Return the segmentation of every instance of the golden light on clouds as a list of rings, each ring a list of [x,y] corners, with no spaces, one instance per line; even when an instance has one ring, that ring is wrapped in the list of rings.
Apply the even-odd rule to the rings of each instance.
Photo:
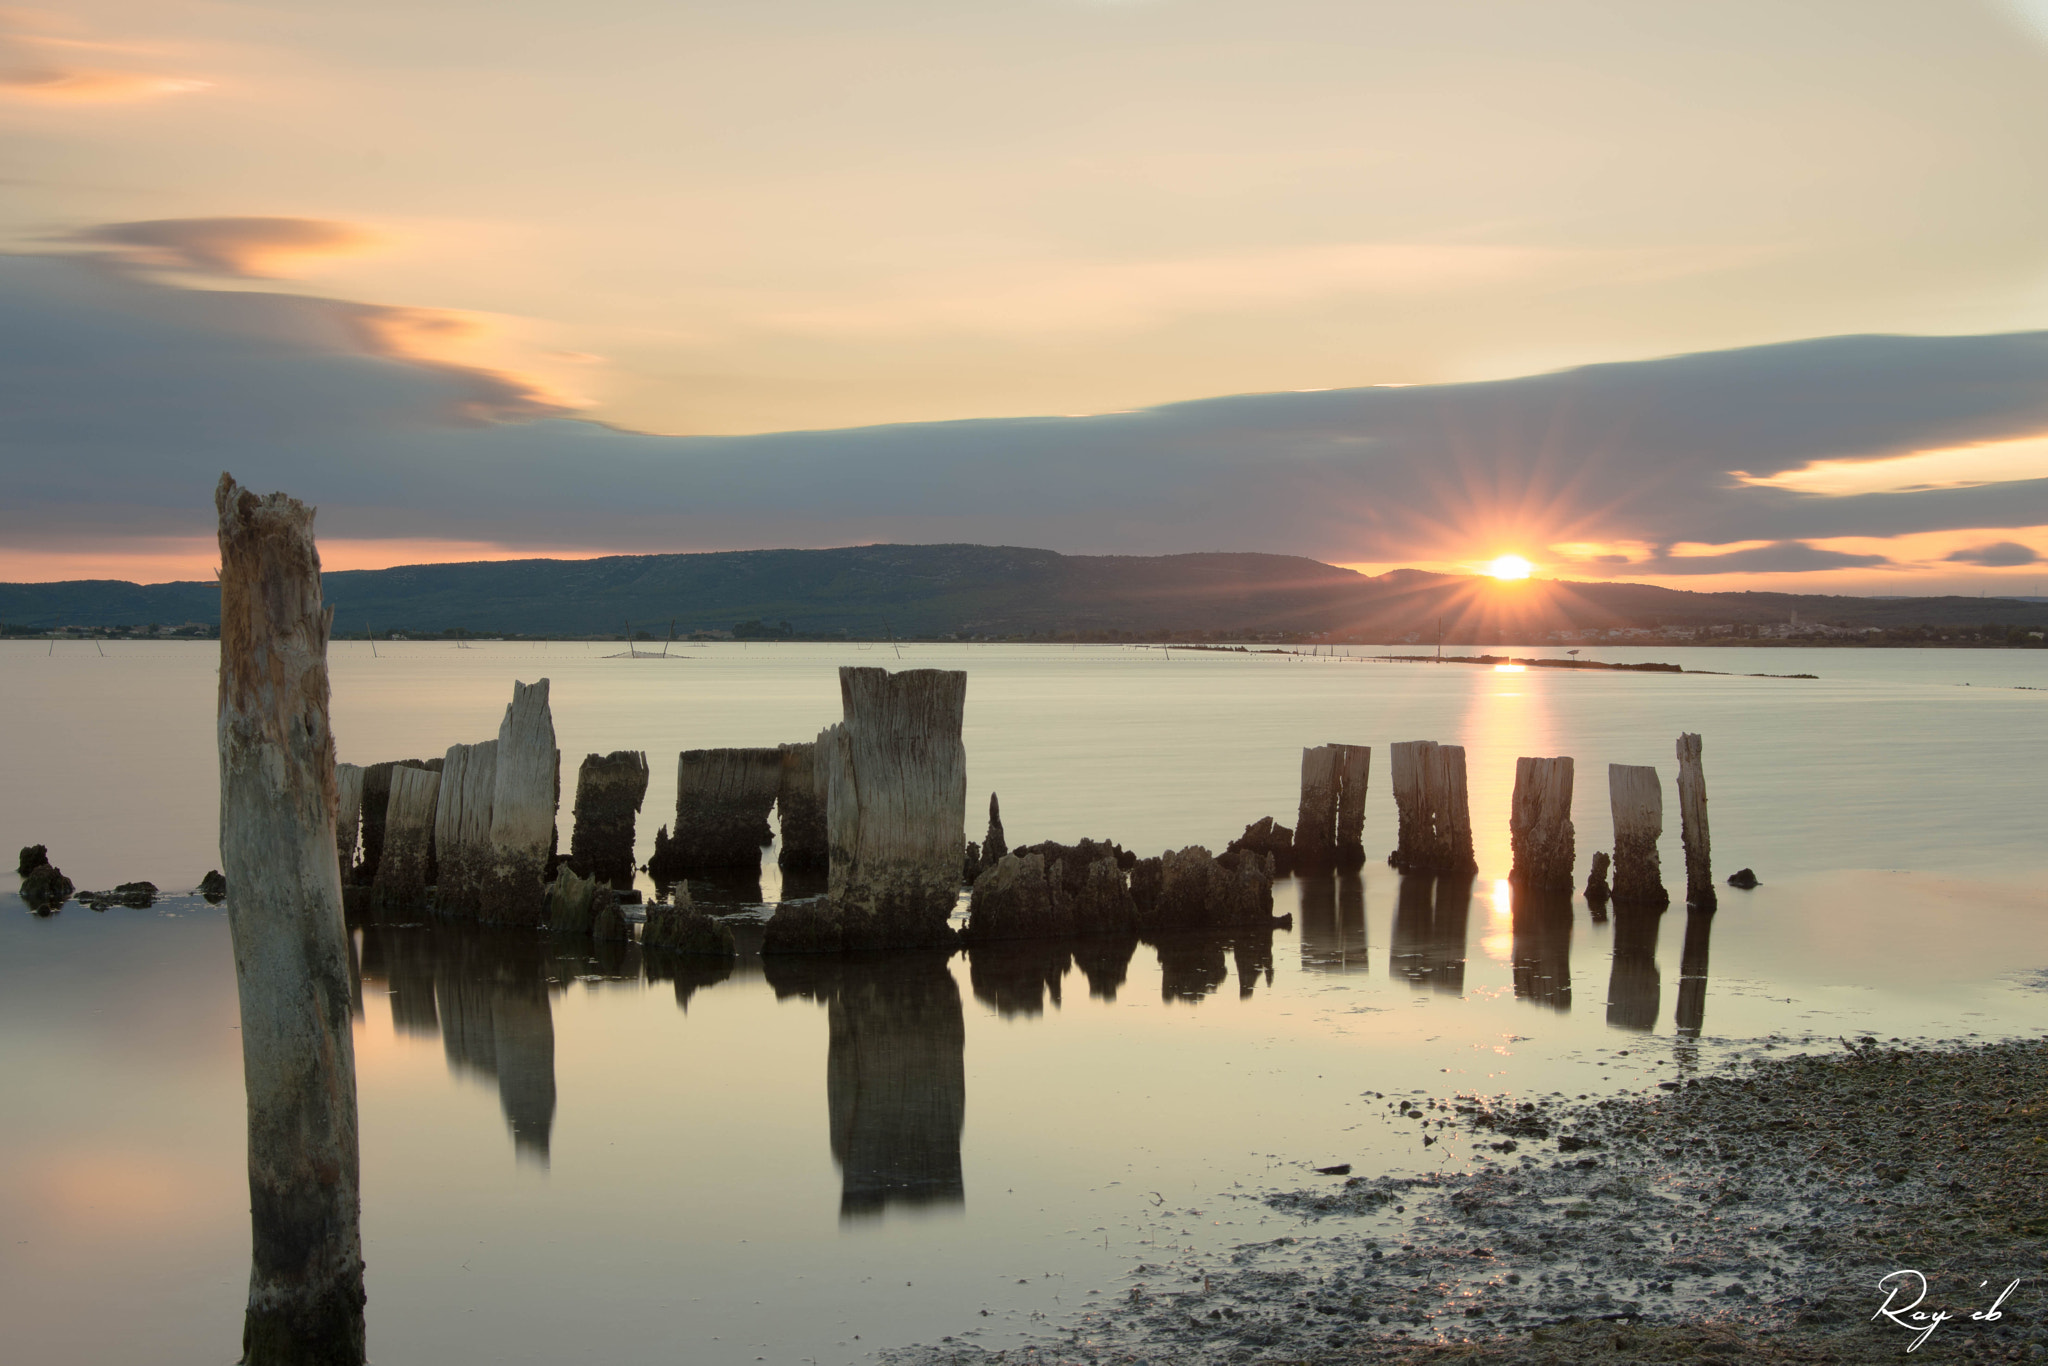
[[[2005,481],[2048,478],[2048,434],[2008,440],[1928,450],[1902,456],[1871,460],[1841,460],[1810,462],[1801,468],[1762,478],[1737,471],[1735,476],[1745,484],[1827,496],[1844,496],[1972,486]]]
[[[125,264],[141,268],[181,271],[251,279],[274,279],[298,274],[324,259],[366,253],[381,244],[382,236],[356,224],[324,219],[277,216],[245,216],[164,219],[102,224],[70,234],[70,241],[91,246]]]
[[[0,100],[50,104],[121,104],[191,93],[210,88],[210,81],[147,69],[160,55],[146,47],[77,36],[65,17],[38,11],[0,10]]]
[[[211,82],[139,72],[104,69],[52,67],[19,69],[0,72],[0,97],[29,101],[70,104],[126,103],[206,90]]]

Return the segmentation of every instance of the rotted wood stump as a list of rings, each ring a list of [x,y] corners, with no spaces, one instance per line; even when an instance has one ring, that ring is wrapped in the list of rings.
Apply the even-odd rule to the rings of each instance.
[[[843,667],[840,671],[843,716],[829,788],[828,823],[833,829],[829,895],[842,916],[868,916],[882,941],[903,947],[952,941],[947,922],[957,900],[965,824],[966,758],[962,737],[967,676],[964,671],[910,670],[892,674],[881,668]]]
[[[1466,873],[1476,870],[1472,839],[1464,748],[1430,741],[1398,742],[1391,747],[1392,785],[1397,807],[1397,846],[1388,863],[1404,871],[1430,871]]]
[[[1510,825],[1512,859],[1511,884],[1534,891],[1569,893],[1573,888],[1575,849],[1571,808],[1574,780],[1574,760],[1569,757],[1540,758],[1522,757],[1517,760],[1516,781],[1511,804]]]
[[[773,840],[768,818],[781,789],[783,758],[779,748],[724,748],[684,751],[679,755],[676,815],[671,837],[657,846],[658,858],[650,860],[649,871],[659,882],[671,882],[691,873],[758,869],[763,846]]]
[[[323,606],[312,509],[280,493],[258,498],[224,474],[216,491],[222,589],[218,727],[222,865],[234,893],[227,910],[236,966],[247,1099],[252,1261],[242,1360],[250,1366],[358,1366],[365,1354],[357,1102],[350,1010],[349,946],[336,853],[338,801],[326,660],[331,614]]]
[[[775,801],[781,836],[778,867],[791,872],[824,872],[830,867],[824,797],[815,762],[816,742],[799,742],[780,745],[780,774]]]
[[[1306,871],[1321,871],[1334,866],[1336,853],[1337,811],[1340,781],[1341,746],[1327,744],[1302,749],[1298,814],[1294,831],[1293,862],[1296,867]]]
[[[530,685],[517,681],[497,738],[487,859],[479,880],[479,919],[487,923],[527,927],[544,924],[544,873],[554,845],[558,758],[549,702],[549,679],[541,679]]]
[[[1682,733],[1676,744],[1682,840],[1686,867],[1686,903],[1705,912],[1717,909],[1717,893],[1711,870],[1711,856],[1707,801],[1701,758],[1701,738],[1698,734]]]
[[[361,766],[350,764],[336,764],[337,805],[336,842],[339,869],[345,882],[355,864],[360,835],[364,772]]]
[[[570,863],[587,876],[619,889],[632,886],[635,869],[634,851],[636,817],[642,805],[649,781],[649,766],[644,752],[616,751],[606,755],[590,754],[581,763],[574,800]]]
[[[395,909],[415,909],[425,907],[428,888],[435,883],[433,838],[442,773],[430,770],[401,767],[393,769],[385,818],[382,856],[372,882],[372,897],[377,904]]]
[[[437,875],[436,909],[440,915],[474,919],[480,912],[484,871],[489,867],[492,802],[495,787],[497,741],[452,745],[444,757],[435,824]]]
[[[1349,745],[1331,745],[1338,753],[1338,793],[1335,850],[1335,867],[1347,871],[1361,867],[1366,859],[1363,843],[1365,804],[1369,783],[1371,751],[1369,746]]]
[[[1612,897],[1617,906],[1663,907],[1669,904],[1668,894],[1662,885],[1657,843],[1662,833],[1662,788],[1655,767],[1609,764],[1610,796],[1615,842],[1612,865]]]

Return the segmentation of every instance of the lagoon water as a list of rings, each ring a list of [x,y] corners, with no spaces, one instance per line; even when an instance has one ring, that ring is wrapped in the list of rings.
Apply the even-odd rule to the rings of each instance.
[[[971,955],[761,962],[701,973],[629,948],[569,955],[535,936],[405,922],[355,927],[363,1000],[357,1028],[371,1355],[378,1362],[844,1362],[946,1335],[997,1347],[1143,1284],[1201,1275],[1239,1244],[1303,1231],[1255,1195],[1322,1181],[1308,1167],[1349,1161],[1360,1174],[1456,1168],[1484,1157],[1454,1133],[1432,1144],[1388,1107],[1403,1096],[1596,1092],[1660,1081],[1728,1057],[1857,1037],[1994,1037],[2039,1029],[2047,958],[2048,652],[1606,649],[1602,659],[1665,659],[1725,675],[1591,673],[1101,647],[781,645],[678,647],[668,661],[604,659],[601,645],[384,643],[333,648],[334,723],[344,761],[426,757],[493,734],[513,680],[548,676],[566,776],[584,752],[646,748],[655,772],[641,826],[641,857],[672,807],[677,749],[806,739],[838,716],[836,665],[967,668],[971,837],[989,790],[1000,791],[1010,842],[1106,837],[1142,852],[1226,841],[1260,815],[1292,820],[1300,746],[1336,740],[1375,747],[1367,850],[1392,846],[1385,745],[1414,737],[1466,744],[1481,872],[1470,885],[1401,879],[1375,860],[1356,878],[1282,882],[1275,898],[1292,931],[1121,946],[1019,944]],[[237,1356],[248,1239],[237,1009],[224,913],[193,898],[37,920],[0,893],[0,1355],[25,1363],[227,1362]],[[215,863],[213,644],[0,644],[1,845],[41,842],[81,888],[140,878],[183,890]],[[1575,755],[1580,869],[1608,841],[1604,764],[1653,763],[1669,777],[1679,730],[1704,734],[1718,873],[1752,865],[1764,883],[1712,915],[1516,917],[1506,895],[1508,798],[1517,755]],[[780,895],[770,856],[760,886],[698,887],[699,896],[753,904]],[[1666,884],[1683,882],[1667,781]]]

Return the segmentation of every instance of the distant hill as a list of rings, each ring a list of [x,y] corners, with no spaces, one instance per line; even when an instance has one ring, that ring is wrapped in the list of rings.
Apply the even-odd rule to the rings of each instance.
[[[1638,627],[1768,627],[1793,622],[1848,628],[2000,624],[2048,629],[2048,604],[1982,597],[1876,598],[1768,593],[1693,593],[1643,585],[1532,580],[1518,584],[1400,569],[1374,578],[1297,556],[1220,553],[1148,557],[1063,555],[1047,550],[966,545],[883,545],[824,550],[778,550],[440,564],[330,573],[324,583],[339,634],[464,631],[488,635],[617,636],[628,626],[665,637],[672,619],[679,634],[748,622],[787,623],[796,635],[1018,637],[1069,635],[1328,635],[1373,643],[1436,640],[1460,644],[1535,643],[1551,632]],[[94,580],[0,586],[0,622],[11,628],[104,627],[218,622],[218,589],[213,582],[148,585]]]

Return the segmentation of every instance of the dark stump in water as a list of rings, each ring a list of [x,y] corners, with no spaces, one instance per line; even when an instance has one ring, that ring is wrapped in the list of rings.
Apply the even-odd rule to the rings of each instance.
[[[46,846],[41,844],[23,847],[19,853],[17,875],[25,877],[38,868],[50,866]]]
[[[217,904],[225,898],[227,887],[225,877],[217,870],[210,870],[202,879],[198,887],[199,894],[211,904]]]
[[[21,880],[20,893],[23,900],[34,913],[47,915],[59,909],[71,896],[75,885],[55,867],[46,862],[32,870]]]

